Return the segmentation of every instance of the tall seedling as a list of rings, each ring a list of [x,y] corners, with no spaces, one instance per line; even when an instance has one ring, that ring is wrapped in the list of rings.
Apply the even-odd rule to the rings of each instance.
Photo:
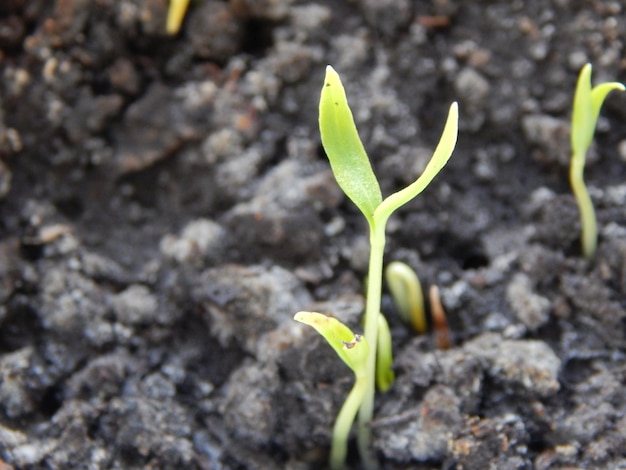
[[[340,77],[332,67],[328,65],[319,103],[319,124],[322,142],[338,185],[363,214],[369,226],[370,254],[367,280],[364,341],[354,342],[329,333],[332,329],[319,329],[319,319],[314,312],[299,312],[295,318],[316,328],[342,357],[343,348],[353,349],[363,343],[368,345],[366,354],[360,357],[364,364],[358,373],[351,365],[360,384],[356,393],[352,391],[340,413],[343,426],[335,426],[331,455],[331,465],[334,470],[344,467],[349,427],[344,426],[346,421],[353,421],[357,412],[354,404],[358,401],[358,446],[363,465],[367,469],[377,468],[376,462],[370,454],[371,430],[368,423],[372,420],[378,356],[378,368],[388,368],[391,356],[388,328],[380,317],[383,264],[383,256],[386,239],[385,230],[388,219],[394,211],[410,201],[423,191],[448,161],[456,145],[458,130],[458,107],[455,102],[451,105],[442,135],[433,155],[423,173],[409,186],[383,199],[379,184],[358,134]],[[389,379],[379,379],[388,371],[379,371],[378,383],[389,386]],[[382,341],[378,327],[384,328]],[[377,352],[379,345],[386,350]],[[346,338],[353,334],[344,332]],[[337,436],[337,431],[345,434]]]

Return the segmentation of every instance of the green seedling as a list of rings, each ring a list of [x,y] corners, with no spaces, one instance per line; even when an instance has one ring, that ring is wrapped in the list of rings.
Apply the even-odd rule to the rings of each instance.
[[[397,261],[389,263],[385,270],[385,278],[398,312],[403,321],[414,329],[419,334],[424,334],[427,330],[427,325],[423,291],[418,277],[414,270],[404,263]]]
[[[359,408],[363,400],[367,385],[367,359],[370,348],[364,337],[353,333],[346,325],[336,319],[317,312],[300,311],[294,316],[295,320],[310,326],[320,333],[343,361],[355,373],[355,382],[336,419],[334,427],[330,457],[330,465],[333,470],[338,470],[344,467],[347,452],[349,433]],[[382,313],[378,315],[378,337],[376,375],[376,384],[380,391],[388,391],[396,377],[391,367],[393,359],[392,354],[391,335],[387,321]]]
[[[432,157],[422,174],[409,186],[383,199],[379,184],[358,134],[340,77],[332,67],[328,65],[321,94],[319,108],[319,123],[322,142],[337,182],[343,191],[364,215],[369,227],[370,252],[366,291],[365,328],[364,335],[370,347],[365,363],[364,390],[360,398],[358,426],[358,446],[364,468],[373,469],[378,467],[370,453],[371,431],[369,424],[373,416],[374,397],[376,381],[377,349],[380,343],[379,331],[383,266],[383,257],[386,240],[385,228],[388,220],[395,210],[409,202],[423,191],[448,161],[456,145],[458,130],[458,107],[455,102],[451,105],[442,135]],[[334,468],[341,468],[345,463],[337,458],[331,462]],[[337,457],[333,448],[330,456]]]
[[[362,336],[356,335],[345,325],[337,319],[315,312],[309,312],[301,311],[296,314],[294,319],[312,327],[322,335],[343,361],[355,374],[355,382],[337,417],[334,425],[330,459],[332,469],[339,469],[343,467],[346,457],[349,432],[365,393],[367,385],[367,359],[369,352],[369,347],[366,339]]]
[[[573,109],[571,127],[571,143],[572,153],[570,169],[570,183],[578,204],[582,229],[581,239],[583,256],[590,259],[594,255],[597,243],[597,226],[596,217],[593,205],[583,179],[583,172],[586,154],[592,142],[601,107],[608,94],[614,90],[625,90],[624,84],[616,82],[601,83],[593,88],[591,84],[591,64],[586,64],[581,70],[578,80],[573,103]]]

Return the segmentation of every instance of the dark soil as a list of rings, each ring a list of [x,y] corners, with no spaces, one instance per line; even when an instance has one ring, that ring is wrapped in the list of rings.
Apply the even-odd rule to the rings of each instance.
[[[459,100],[461,134],[452,160],[427,191],[390,220],[386,261],[403,260],[417,270],[425,286],[439,286],[455,346],[438,351],[432,334],[417,338],[397,320],[387,293],[382,304],[394,330],[397,381],[389,392],[377,396],[374,448],[385,469],[626,469],[626,93],[612,93],[603,109],[586,173],[600,224],[599,250],[590,262],[580,257],[578,212],[568,184],[569,120],[576,78],[583,63],[592,62],[594,81],[626,81],[626,5],[621,1],[587,0],[472,1],[450,0],[245,0],[193,2],[178,37],[163,34],[168,0],[2,0],[0,12],[0,467],[19,469],[324,469],[334,417],[352,381],[350,372],[313,331],[291,320],[297,310],[314,309],[336,315],[358,329],[367,256],[367,229],[358,212],[337,188],[321,147],[317,125],[317,106],[326,64],[332,64],[342,76],[361,133],[386,195],[413,181],[432,154],[451,102]]]

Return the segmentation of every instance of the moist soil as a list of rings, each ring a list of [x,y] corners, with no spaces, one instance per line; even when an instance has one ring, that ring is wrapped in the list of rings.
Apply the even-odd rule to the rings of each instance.
[[[368,250],[367,224],[337,187],[320,143],[316,109],[327,63],[342,75],[358,127],[385,195],[404,187],[420,174],[436,145],[451,101],[460,102],[460,136],[452,159],[426,191],[391,218],[385,261],[402,260],[417,271],[426,290],[437,285],[447,315],[452,345],[444,350],[435,332],[418,336],[398,320],[386,288],[382,302],[394,337],[396,383],[376,400],[373,450],[383,469],[626,469],[625,311],[626,307],[626,93],[612,92],[604,106],[585,173],[598,216],[599,246],[593,259],[581,258],[579,213],[568,184],[569,124],[573,92],[580,67],[592,62],[594,82],[626,80],[626,5],[620,1],[580,0],[479,1],[339,0],[334,1],[246,0],[192,2],[178,36],[164,34],[168,0],[4,0],[0,7],[0,467],[8,469],[325,469],[333,420],[352,382],[351,373],[312,330],[291,320],[297,310],[317,310],[339,317],[359,332]],[[352,439],[348,465],[360,468]]]

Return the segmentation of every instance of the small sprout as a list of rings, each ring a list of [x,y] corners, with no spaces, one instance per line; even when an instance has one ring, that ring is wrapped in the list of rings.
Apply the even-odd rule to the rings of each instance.
[[[386,392],[391,386],[395,379],[395,375],[392,369],[393,356],[392,353],[392,341],[391,334],[388,323],[384,315],[381,312],[378,316],[378,338],[377,353],[376,376],[376,382],[378,389],[382,392]]]
[[[614,90],[625,90],[624,84],[616,82],[602,83],[592,88],[591,81],[591,64],[586,64],[581,70],[578,80],[574,97],[571,130],[571,143],[572,153],[570,169],[570,183],[579,207],[582,230],[581,240],[583,256],[590,258],[594,255],[597,244],[597,226],[596,217],[593,205],[583,179],[583,172],[586,153],[593,139],[596,125],[601,107],[608,94]]]
[[[168,35],[174,35],[178,34],[188,8],[190,0],[170,0],[170,2],[167,14],[166,27],[166,31]]]
[[[363,399],[367,384],[367,373],[366,364],[369,348],[367,341],[363,336],[354,334],[346,325],[334,318],[315,312],[300,311],[294,316],[295,320],[313,327],[316,331],[322,335],[339,356],[355,374],[355,382],[338,415],[334,425],[330,459],[330,465],[333,470],[339,470],[344,468],[347,454],[348,440],[350,429]]]
[[[423,292],[418,276],[413,269],[406,264],[398,261],[394,261],[389,264],[385,270],[386,281],[399,314],[405,323],[409,324],[419,334],[424,334],[427,330],[427,326]]]
[[[368,223],[370,235],[370,254],[366,293],[365,324],[365,337],[368,341],[369,349],[366,360],[363,391],[355,392],[356,383],[337,421],[348,416],[354,418],[352,411],[343,413],[349,399],[351,407],[353,396],[359,396],[359,415],[358,446],[363,468],[368,470],[377,468],[377,464],[370,452],[371,430],[376,382],[387,389],[392,382],[390,337],[380,318],[384,249],[386,241],[385,229],[388,220],[395,210],[409,202],[425,189],[448,161],[456,145],[458,130],[458,105],[452,102],[442,135],[430,161],[421,175],[409,186],[383,199],[379,184],[358,134],[340,77],[332,67],[328,65],[320,97],[319,112],[319,124],[322,142],[338,185],[363,214]],[[344,461],[339,462],[339,456],[345,459],[344,441],[341,441],[342,451],[335,452],[335,441],[331,455],[332,468],[342,468]],[[376,354],[379,346],[383,354]],[[380,375],[376,374],[378,363]],[[341,434],[348,431],[342,427]],[[343,341],[353,341],[349,338]]]
[[[438,348],[444,350],[449,349],[451,346],[450,334],[446,315],[440,297],[439,289],[436,285],[432,285],[429,290],[429,298],[431,309],[431,315],[433,322],[433,329],[435,333],[435,339]]]

